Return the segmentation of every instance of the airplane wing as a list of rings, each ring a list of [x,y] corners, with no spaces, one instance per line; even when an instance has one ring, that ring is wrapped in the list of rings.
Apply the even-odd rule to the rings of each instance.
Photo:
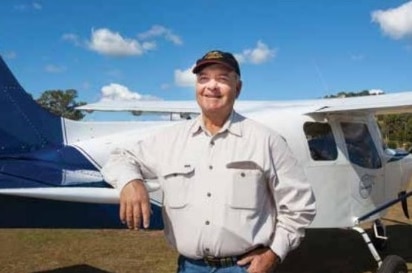
[[[135,114],[143,113],[157,113],[155,114],[169,113],[171,114],[176,113],[183,114],[181,113],[190,114],[200,114],[199,109],[195,101],[101,101],[103,102],[92,103],[77,107],[78,110],[95,111],[129,111]]]
[[[408,92],[403,92],[379,95],[339,98],[328,98],[309,100],[271,101],[264,101],[240,100],[235,103],[235,109],[241,113],[251,113],[261,111],[268,109],[292,109],[303,113],[304,114],[350,112],[367,112],[375,114],[390,114],[412,112],[412,91]],[[162,113],[197,114],[201,113],[196,101],[104,101],[76,107],[80,110],[93,111],[128,111],[139,114],[142,113]]]
[[[356,112],[369,112],[375,114],[387,114],[408,113],[412,112],[412,92],[401,92],[399,93],[393,93],[389,94],[365,96],[344,98],[322,99],[318,105],[318,109],[306,114],[315,113],[330,113]]]

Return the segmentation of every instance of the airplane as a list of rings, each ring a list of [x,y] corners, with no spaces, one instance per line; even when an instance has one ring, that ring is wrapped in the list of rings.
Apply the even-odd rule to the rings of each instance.
[[[127,121],[75,121],[56,116],[39,106],[18,82],[4,61],[0,56],[0,196],[0,228],[40,227],[57,228],[121,228],[118,212],[119,192],[104,181],[100,171],[112,149],[120,145],[130,145],[132,141],[148,136],[163,128],[196,116],[201,113],[195,101],[162,101],[100,102],[79,106],[78,110],[91,111],[129,111],[135,114],[159,114],[162,118],[155,120]],[[390,255],[382,259],[377,250],[385,247],[387,241],[386,230],[381,220],[390,207],[401,202],[405,215],[409,217],[408,207],[406,201],[412,194],[408,189],[412,175],[412,154],[386,148],[375,115],[412,112],[412,91],[361,97],[289,101],[236,101],[235,110],[281,133],[302,165],[313,188],[317,202],[317,215],[309,228],[350,228],[360,233],[377,264],[379,273],[407,272],[406,262],[400,256]],[[146,184],[149,194],[153,213],[150,228],[159,229],[163,228],[162,215],[162,192],[156,180],[147,180]],[[369,235],[360,225],[367,222],[373,223],[373,234]]]

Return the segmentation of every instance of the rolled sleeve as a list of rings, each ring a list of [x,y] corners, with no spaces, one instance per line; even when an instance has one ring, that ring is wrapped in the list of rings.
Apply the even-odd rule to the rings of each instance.
[[[108,160],[101,170],[101,172],[106,182],[113,186],[115,188],[121,191],[123,187],[131,181],[137,179],[143,180],[146,179],[152,179],[156,178],[155,170],[156,164],[153,155],[156,152],[152,143],[156,140],[152,138],[148,138],[137,142],[133,146],[127,145],[117,148],[112,151]]]
[[[116,148],[110,155],[109,159],[103,167],[101,171],[105,181],[120,191],[127,183],[135,179],[143,179],[141,172],[135,160],[129,156],[127,150]]]

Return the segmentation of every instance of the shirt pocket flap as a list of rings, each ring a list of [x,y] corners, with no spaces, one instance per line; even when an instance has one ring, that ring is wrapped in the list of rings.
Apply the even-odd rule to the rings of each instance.
[[[231,162],[225,165],[229,169],[234,169],[251,170],[256,170],[263,171],[262,167],[257,164],[256,162],[252,161],[234,161],[236,162]]]
[[[188,164],[171,164],[173,165],[165,166],[162,170],[161,175],[165,178],[167,178],[171,176],[176,176],[180,175],[187,176],[191,175],[194,171],[194,167],[192,165]]]

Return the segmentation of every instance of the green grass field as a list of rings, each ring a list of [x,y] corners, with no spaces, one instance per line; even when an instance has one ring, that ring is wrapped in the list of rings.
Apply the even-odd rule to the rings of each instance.
[[[32,273],[36,272],[61,273],[77,272],[100,273],[106,272],[126,273],[130,272],[137,273],[158,273],[175,272],[177,255],[167,244],[161,231],[98,230],[0,229],[0,272],[9,273]],[[376,271],[376,264],[359,234],[352,230],[324,229],[320,230],[308,230],[306,238],[300,247],[289,255],[277,272],[302,273],[363,273]],[[399,206],[395,206],[389,213],[385,219],[390,239],[388,249],[382,255],[396,254],[402,256],[408,263],[409,272],[412,272],[412,221],[405,218],[402,214]],[[412,205],[408,206],[412,213]]]

